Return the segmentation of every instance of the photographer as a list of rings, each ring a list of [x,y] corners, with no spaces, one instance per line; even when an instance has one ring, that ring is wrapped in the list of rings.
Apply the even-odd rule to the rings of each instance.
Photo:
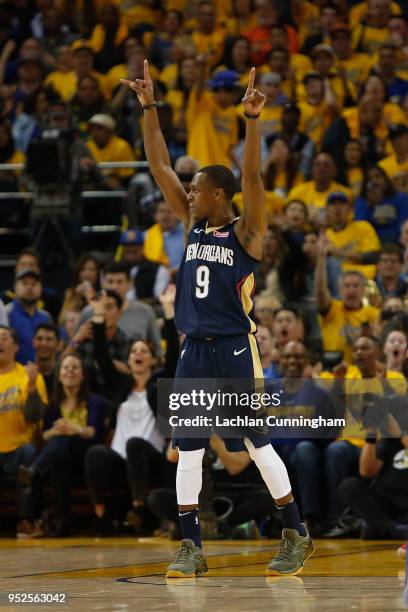
[[[343,480],[338,491],[352,511],[364,519],[364,524],[361,535],[363,539],[408,539],[408,436],[402,431],[396,419],[392,414],[387,414],[386,429],[381,440],[378,441],[378,428],[369,429],[361,452],[359,464],[359,477],[351,477]]]

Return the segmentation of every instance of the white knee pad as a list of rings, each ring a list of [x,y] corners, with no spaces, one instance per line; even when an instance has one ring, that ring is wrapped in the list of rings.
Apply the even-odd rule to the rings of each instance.
[[[179,457],[177,469],[176,482],[177,499],[179,505],[197,505],[199,495],[202,485],[202,465],[205,449],[200,449],[191,451],[179,451]]]
[[[286,467],[270,443],[264,446],[256,449],[249,439],[245,438],[244,442],[250,456],[258,468],[266,485],[274,500],[284,497],[291,492],[291,487]]]

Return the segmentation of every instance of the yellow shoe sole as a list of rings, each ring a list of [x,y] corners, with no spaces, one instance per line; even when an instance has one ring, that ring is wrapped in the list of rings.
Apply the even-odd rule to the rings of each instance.
[[[168,570],[166,574],[166,578],[195,578],[195,573],[187,574],[184,573],[180,571],[174,570]]]

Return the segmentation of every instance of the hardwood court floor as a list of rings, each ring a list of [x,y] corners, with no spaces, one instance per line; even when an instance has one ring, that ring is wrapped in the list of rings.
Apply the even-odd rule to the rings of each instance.
[[[127,611],[135,612],[156,611],[204,612],[223,611],[231,612],[273,610],[284,612],[315,612],[352,610],[361,612],[407,610],[402,600],[404,564],[396,555],[397,542],[346,540],[321,540],[316,542],[316,551],[301,575],[291,578],[265,578],[264,569],[279,545],[277,541],[239,542],[235,541],[209,542],[205,544],[210,570],[206,576],[198,579],[166,580],[164,574],[166,565],[173,556],[178,544],[159,539],[112,538],[108,539],[72,538],[64,540],[19,541],[8,539],[0,540],[0,610],[32,610]],[[68,602],[65,606],[56,604],[28,606],[8,604],[7,593],[66,593]]]

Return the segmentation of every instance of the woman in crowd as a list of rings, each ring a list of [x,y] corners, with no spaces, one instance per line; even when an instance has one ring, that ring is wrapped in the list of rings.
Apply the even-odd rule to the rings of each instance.
[[[187,107],[188,98],[191,90],[195,84],[198,76],[197,63],[194,58],[184,58],[178,66],[178,75],[176,81],[175,88],[170,90],[166,95],[165,99],[171,106],[173,113],[173,121],[174,129],[184,132],[184,138],[187,139],[187,132],[185,116],[185,111]]]
[[[248,40],[242,36],[237,36],[236,38],[232,39],[226,49],[223,64],[214,72],[225,70],[232,70],[238,73],[240,82],[244,87],[247,84],[250,70],[252,65],[250,60],[251,46]]]
[[[405,354],[408,343],[408,337],[406,333],[398,323],[397,319],[395,322],[392,321],[386,326],[381,342],[382,351],[385,358],[385,365],[386,371],[397,372],[407,375]]]
[[[100,265],[97,259],[90,253],[83,252],[76,260],[73,272],[73,281],[72,286],[67,288],[64,295],[64,301],[59,318],[59,324],[64,325],[67,311],[81,311],[87,304],[87,292],[90,287],[97,291],[99,290],[99,283]]]
[[[268,156],[263,166],[264,185],[266,190],[274,192],[283,197],[286,197],[290,190],[296,185],[303,181],[302,175],[298,172],[298,166],[297,161],[294,155],[291,151],[287,142],[282,138],[278,136],[271,143]]]
[[[400,228],[402,224],[408,217],[408,196],[401,192],[395,191],[391,183],[384,170],[378,166],[373,166],[366,171],[362,189],[361,196],[356,199],[354,206],[355,215],[354,216],[355,220],[364,220],[370,222],[376,231],[382,243],[387,243],[398,242],[400,234]]]
[[[56,376],[57,381],[55,394],[45,415],[43,437],[45,445],[31,467],[19,466],[19,479],[25,484],[31,486],[31,505],[32,519],[38,518],[38,507],[36,503],[40,496],[43,483],[46,477],[51,477],[54,500],[56,520],[55,536],[60,537],[70,535],[71,507],[70,499],[72,485],[77,474],[82,474],[85,456],[90,446],[103,440],[105,435],[105,419],[108,409],[108,402],[102,397],[90,394],[87,389],[83,364],[79,355],[67,355],[60,362]]]
[[[399,105],[389,101],[387,91],[387,86],[382,77],[376,74],[372,74],[367,79],[363,86],[360,98],[367,96],[371,98],[372,100],[381,102],[383,106],[383,115],[385,122],[389,125],[394,124],[405,123],[404,113]]]
[[[159,378],[173,378],[176,370],[179,350],[178,334],[174,322],[174,307],[175,287],[170,285],[160,299],[163,307],[165,318],[163,334],[167,344],[166,357],[164,367],[157,369],[158,361],[151,343],[144,341],[135,341],[131,348],[128,361],[131,374],[125,374],[117,370],[109,353],[105,333],[103,296],[99,301],[91,302],[93,309],[93,331],[95,354],[100,369],[106,383],[114,389],[119,407],[116,418],[116,424],[111,446],[99,445],[91,448],[87,456],[85,465],[87,484],[92,496],[96,518],[96,532],[102,535],[107,534],[111,528],[111,521],[107,511],[106,503],[109,492],[131,488],[132,508],[128,513],[127,519],[138,531],[148,527],[149,516],[145,506],[147,490],[159,486],[175,486],[175,468],[167,461],[165,453],[165,441],[157,429],[156,423],[157,401],[157,382]]]
[[[39,89],[25,99],[22,105],[22,111],[17,115],[12,128],[14,140],[18,148],[25,153],[31,141],[39,138],[43,127],[51,104],[59,100],[59,95],[50,85]]]

